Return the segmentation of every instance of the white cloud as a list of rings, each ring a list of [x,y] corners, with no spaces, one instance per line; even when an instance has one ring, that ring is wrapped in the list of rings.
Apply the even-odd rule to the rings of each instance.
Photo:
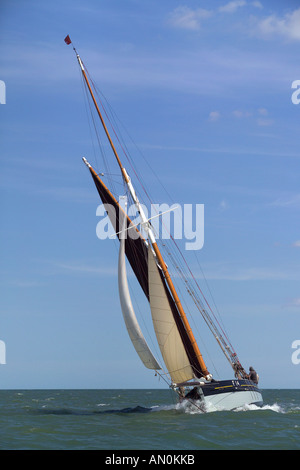
[[[228,209],[229,208],[229,204],[224,200],[222,200],[219,206],[219,209],[222,211],[224,211]]]
[[[295,247],[300,248],[300,240],[298,240],[293,243],[293,247]]]
[[[189,30],[199,30],[201,27],[202,20],[209,18],[217,13],[235,13],[238,8],[246,6],[247,4],[246,0],[232,0],[214,11],[201,8],[192,9],[186,6],[181,6],[176,8],[169,16],[169,24],[174,27]],[[249,5],[258,8],[262,8],[261,2],[257,1],[253,1]]]
[[[234,110],[233,113],[234,116],[239,119],[252,116],[252,113],[248,111],[236,110]]]
[[[201,26],[201,21],[213,15],[211,11],[200,8],[193,10],[185,6],[182,7],[179,7],[174,10],[170,16],[169,22],[172,26],[183,29],[194,30],[199,30]]]
[[[279,35],[291,40],[300,40],[300,7],[291,13],[288,13],[282,17],[279,17],[275,15],[271,15],[269,16],[259,23],[258,27],[260,32],[266,37],[270,36]]]
[[[209,121],[214,122],[218,121],[221,115],[220,112],[216,111],[212,111],[211,113],[210,111],[209,117]]]
[[[259,110],[258,108],[258,113],[263,116],[267,116],[268,114],[268,110],[264,108],[260,108]]]
[[[269,113],[267,109],[265,108],[259,108],[256,113],[249,111],[235,110],[231,113],[238,119],[248,118],[254,116],[254,117],[258,115],[257,119],[256,121],[258,126],[270,126],[273,124],[273,120],[267,117]]]
[[[296,195],[292,195],[289,197],[283,198],[283,197],[276,200],[269,205],[275,207],[290,208],[296,208],[296,209],[300,208],[300,194],[294,194]]]
[[[263,8],[263,6],[260,1],[253,1],[251,4],[253,7],[261,9]]]
[[[229,13],[233,13],[240,7],[245,6],[247,2],[244,0],[235,0],[231,1],[225,5],[219,8],[219,11],[222,12]]]
[[[292,299],[285,305],[283,306],[285,307],[300,308],[300,298],[295,298],[293,299]]]

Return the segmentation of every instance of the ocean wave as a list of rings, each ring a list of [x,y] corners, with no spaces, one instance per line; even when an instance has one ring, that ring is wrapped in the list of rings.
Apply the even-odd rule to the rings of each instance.
[[[44,406],[34,411],[36,414],[45,415],[86,415],[117,414],[144,413],[148,413],[152,411],[152,408],[148,408],[144,407],[138,405],[134,407],[128,407],[120,409],[96,410],[92,410],[69,408],[49,408]]]

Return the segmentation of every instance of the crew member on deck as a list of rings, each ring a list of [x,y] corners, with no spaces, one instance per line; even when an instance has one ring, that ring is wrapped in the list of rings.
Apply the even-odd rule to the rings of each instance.
[[[249,380],[250,380],[256,384],[258,384],[258,379],[259,379],[258,375],[252,366],[250,366],[249,369],[249,377],[248,375]]]

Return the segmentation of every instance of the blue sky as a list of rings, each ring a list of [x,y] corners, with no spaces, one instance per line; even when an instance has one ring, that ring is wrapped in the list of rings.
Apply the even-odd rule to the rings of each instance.
[[[95,82],[107,98],[139,149],[129,143],[130,153],[157,203],[170,202],[166,194],[179,203],[202,203],[205,207],[205,243],[197,255],[232,342],[245,367],[254,366],[260,374],[262,388],[299,388],[300,365],[292,364],[292,342],[300,338],[300,243],[299,134],[300,106],[292,103],[292,82],[300,79],[299,51],[300,31],[300,9],[297,1],[206,1],[136,0],[40,1],[2,0],[0,8],[0,79],[6,83],[6,104],[1,106],[1,266],[0,339],[6,343],[6,365],[0,365],[1,388],[154,388],[166,386],[141,365],[123,326],[117,291],[117,246],[113,240],[99,240],[96,235],[98,197],[92,181],[80,157],[85,156],[99,171],[103,169],[94,152],[77,61],[71,47],[64,43],[63,38],[69,34]],[[221,378],[231,377],[230,369],[213,356]],[[202,283],[198,262],[191,259],[192,270]],[[149,170],[148,164],[160,175],[165,192]],[[200,336],[210,344],[199,318]],[[149,318],[147,304],[141,307]]]

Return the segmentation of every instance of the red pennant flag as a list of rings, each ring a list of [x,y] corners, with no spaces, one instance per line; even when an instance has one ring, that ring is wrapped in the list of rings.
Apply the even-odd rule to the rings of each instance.
[[[67,45],[71,44],[71,40],[69,36],[70,35],[67,35],[64,40]]]

